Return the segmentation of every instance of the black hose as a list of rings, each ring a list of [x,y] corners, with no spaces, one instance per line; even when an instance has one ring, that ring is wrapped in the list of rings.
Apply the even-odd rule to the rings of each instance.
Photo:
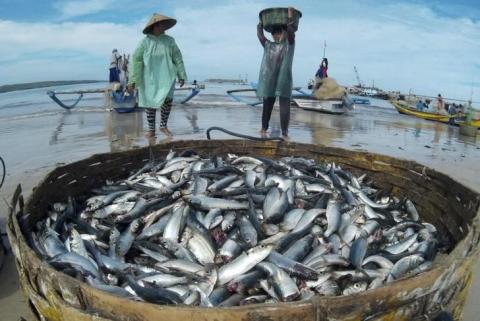
[[[6,175],[6,168],[5,163],[2,157],[0,157],[0,161],[2,168],[2,177],[0,181],[0,188],[1,188],[4,182]]]
[[[283,141],[285,140],[281,137],[264,137],[266,138],[260,137],[256,137],[242,134],[233,132],[220,127],[214,126],[207,129],[206,134],[208,140],[211,140],[210,133],[210,131],[215,130],[221,131],[227,134],[237,137],[256,141]]]

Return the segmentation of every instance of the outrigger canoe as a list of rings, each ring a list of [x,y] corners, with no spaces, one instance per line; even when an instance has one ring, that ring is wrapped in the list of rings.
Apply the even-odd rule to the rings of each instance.
[[[103,88],[99,89],[76,90],[72,91],[47,91],[48,96],[61,107],[67,110],[70,110],[77,106],[85,94],[97,93],[106,94],[109,110],[114,110],[119,113],[127,113],[142,109],[136,107],[136,97],[131,95],[126,95],[125,92],[115,92],[110,88]],[[174,98],[174,102],[182,104],[185,104],[199,94],[201,89],[205,89],[205,85],[199,85],[195,86],[190,86],[175,88],[175,92],[182,91],[192,91],[185,96],[178,97],[178,99]],[[60,100],[57,96],[61,94],[79,95],[72,103],[68,104]]]
[[[300,87],[293,87],[291,99],[295,105],[302,109],[326,113],[333,114],[344,114],[349,109],[351,109],[355,101],[349,98],[345,101],[342,99],[319,100],[310,93],[306,92]],[[241,89],[227,90],[227,95],[237,101],[254,107],[262,104],[263,102],[254,95],[247,96],[239,95],[239,93],[246,93],[255,94],[256,90],[256,83],[251,82],[251,89]],[[360,103],[366,103],[364,100]]]
[[[445,123],[451,123],[451,119],[453,119],[455,125],[459,125],[465,123],[465,117],[458,114],[449,115],[445,115],[434,113],[420,111],[407,105],[403,102],[396,100],[392,100],[391,103],[397,110],[400,114],[404,114],[412,116],[423,119]],[[480,127],[480,120],[472,120],[471,126]]]

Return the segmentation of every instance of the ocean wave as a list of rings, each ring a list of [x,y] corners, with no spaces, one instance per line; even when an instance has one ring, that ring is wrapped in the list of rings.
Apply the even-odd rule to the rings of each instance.
[[[51,110],[30,113],[18,115],[15,115],[0,117],[0,121],[6,121],[19,120],[33,118],[38,118],[59,115],[66,113],[72,114],[79,113],[95,113],[106,112],[106,108],[90,107],[88,108],[80,108],[73,111],[68,111],[60,109],[55,111]]]
[[[198,106],[201,105],[206,107],[211,106],[230,106],[235,107],[242,106],[246,106],[246,104],[238,102],[232,101],[209,101],[193,100],[184,105],[186,106],[190,105],[194,105]]]

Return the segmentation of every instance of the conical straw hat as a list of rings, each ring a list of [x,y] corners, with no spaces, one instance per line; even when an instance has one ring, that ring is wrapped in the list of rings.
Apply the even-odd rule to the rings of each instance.
[[[161,22],[165,26],[165,30],[169,29],[174,26],[177,22],[176,19],[175,19],[156,13],[155,12],[146,25],[143,31],[144,35],[145,34],[151,33],[152,28],[154,24]]]

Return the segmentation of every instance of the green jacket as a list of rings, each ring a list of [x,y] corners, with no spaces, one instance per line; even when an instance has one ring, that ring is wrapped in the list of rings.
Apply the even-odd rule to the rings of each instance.
[[[139,103],[139,107],[156,108],[160,108],[163,104],[166,98],[172,98],[175,86],[175,78],[187,80],[187,76],[185,70],[182,55],[173,37],[164,34],[159,36],[149,35],[142,39],[135,51],[132,58],[132,71],[129,78],[129,83],[134,83],[138,89]]]
[[[279,43],[266,40],[264,44],[264,53],[261,65],[257,89],[257,97],[261,99],[268,97],[283,97],[290,98],[292,91],[292,67],[295,45],[293,42],[291,45],[287,39]]]

